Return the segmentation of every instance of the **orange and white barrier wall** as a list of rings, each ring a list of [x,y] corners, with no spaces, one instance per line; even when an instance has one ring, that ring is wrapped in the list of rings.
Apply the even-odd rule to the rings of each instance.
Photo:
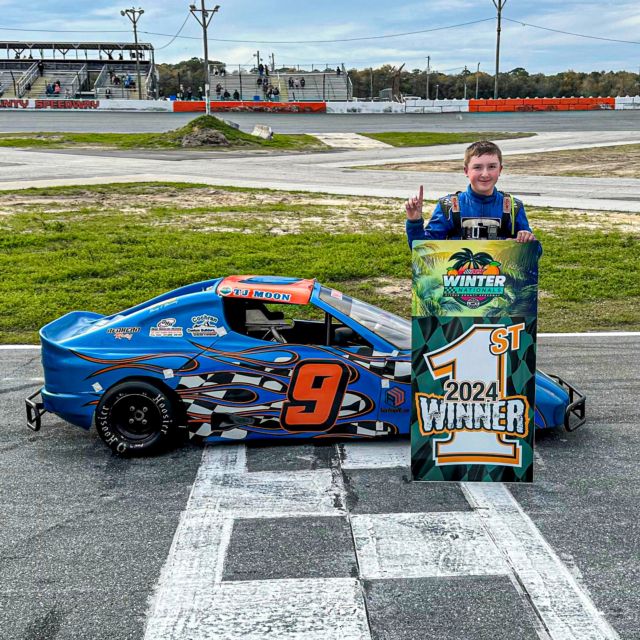
[[[640,109],[640,96],[621,97],[571,98],[544,98],[463,100],[459,99],[437,100],[408,100],[402,103],[394,102],[280,102],[258,101],[211,101],[212,112],[270,112],[293,113],[431,113],[464,112],[482,113],[505,112],[616,110]],[[32,99],[0,98],[0,111],[11,110],[55,110],[76,111],[81,110],[198,112],[205,113],[205,101],[128,100],[54,99]]]
[[[597,97],[595,98],[541,98],[469,100],[469,112],[520,112],[543,111],[577,111],[611,109],[616,108],[616,99],[609,97]]]
[[[211,101],[211,112],[263,112],[286,113],[322,113],[326,112],[326,103],[322,102],[281,102],[259,101]],[[205,112],[205,101],[173,101],[173,112]]]

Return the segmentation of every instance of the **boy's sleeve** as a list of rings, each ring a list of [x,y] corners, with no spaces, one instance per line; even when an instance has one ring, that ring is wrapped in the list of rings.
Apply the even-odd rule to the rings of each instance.
[[[421,218],[417,220],[411,220],[407,219],[405,225],[409,247],[411,250],[413,241],[418,240],[422,240],[426,239],[425,235],[424,226],[424,220]]]
[[[515,229],[516,233],[522,230],[532,232],[528,220],[525,210],[524,205],[520,200],[516,200],[517,207],[518,206],[515,219]]]
[[[424,229],[424,239],[445,240],[453,226],[452,220],[449,219],[443,212],[440,201],[438,201],[430,220]]]
[[[409,245],[411,249],[413,240],[423,240],[430,239],[439,240],[446,239],[453,223],[446,217],[441,207],[440,202],[438,202],[426,227],[423,219],[413,221],[409,220],[406,221],[406,230]]]
[[[517,200],[518,209],[517,210],[515,222],[515,229],[516,233],[521,230],[532,232],[526,214],[523,202]],[[541,244],[538,244],[539,250],[539,256],[541,256],[543,251]]]

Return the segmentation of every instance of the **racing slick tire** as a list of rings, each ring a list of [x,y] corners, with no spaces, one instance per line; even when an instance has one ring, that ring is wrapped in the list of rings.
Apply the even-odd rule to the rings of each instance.
[[[114,385],[104,394],[96,410],[95,417],[96,428],[100,437],[115,453],[125,456],[142,455],[156,452],[168,445],[174,433],[177,422],[176,409],[170,398],[156,386],[144,381],[128,381]]]

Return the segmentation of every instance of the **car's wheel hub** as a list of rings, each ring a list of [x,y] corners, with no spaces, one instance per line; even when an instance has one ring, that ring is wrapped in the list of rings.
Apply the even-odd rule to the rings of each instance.
[[[141,440],[156,432],[161,424],[161,417],[159,409],[150,398],[142,395],[128,395],[116,401],[111,411],[112,423],[125,437],[130,439]]]

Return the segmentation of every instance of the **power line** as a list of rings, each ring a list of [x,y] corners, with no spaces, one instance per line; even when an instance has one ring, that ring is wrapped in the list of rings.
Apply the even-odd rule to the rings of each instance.
[[[255,44],[318,44],[375,40],[421,34],[461,27],[476,24],[493,20],[493,17],[483,19],[428,29],[399,33],[363,37],[323,40],[282,41],[246,40],[232,39],[210,38],[212,41],[232,43]],[[166,34],[146,31],[144,33],[148,35],[166,36],[171,37],[170,34]],[[192,36],[180,36],[181,38],[196,39],[200,39]]]
[[[166,48],[172,44],[179,36],[186,24],[190,14],[188,12],[183,23],[177,32],[171,39],[168,43],[160,47],[156,47],[154,51],[159,51]]]
[[[493,21],[494,17],[428,29],[407,32],[364,37],[326,40],[280,41],[242,40],[214,38],[208,39],[220,42],[260,44],[315,44],[362,41],[382,39],[414,35],[462,27],[489,21]],[[552,28],[503,17],[503,20],[523,26],[561,34],[595,40],[628,44],[640,45],[640,41],[634,41],[590,35]],[[93,33],[97,34],[116,33],[129,33],[125,30],[97,30],[81,29],[71,30],[0,27],[0,31],[7,31],[41,33]],[[200,40],[198,36],[185,36],[179,35],[184,27],[184,24],[176,34],[172,34],[144,31],[139,31],[141,33],[172,38],[169,45],[177,38]],[[162,48],[169,46],[165,44]]]
[[[640,45],[640,41],[633,41],[611,38],[583,34],[556,29],[528,23],[503,17],[503,20],[529,27],[561,34],[568,35],[590,39],[604,41],[631,44]]]
[[[481,23],[493,20],[493,17],[438,27],[407,32],[362,37],[322,40],[282,41],[274,41],[208,38],[211,40],[219,42],[254,44],[318,44],[375,40],[415,35],[462,27]],[[67,30],[45,29],[28,29],[20,28],[0,27],[0,31],[36,32],[59,33],[126,33],[126,31],[118,30]],[[139,31],[144,34],[174,38],[178,38],[199,40],[200,38],[196,36],[184,36],[178,35],[181,30],[177,34],[173,34],[145,31]]]

